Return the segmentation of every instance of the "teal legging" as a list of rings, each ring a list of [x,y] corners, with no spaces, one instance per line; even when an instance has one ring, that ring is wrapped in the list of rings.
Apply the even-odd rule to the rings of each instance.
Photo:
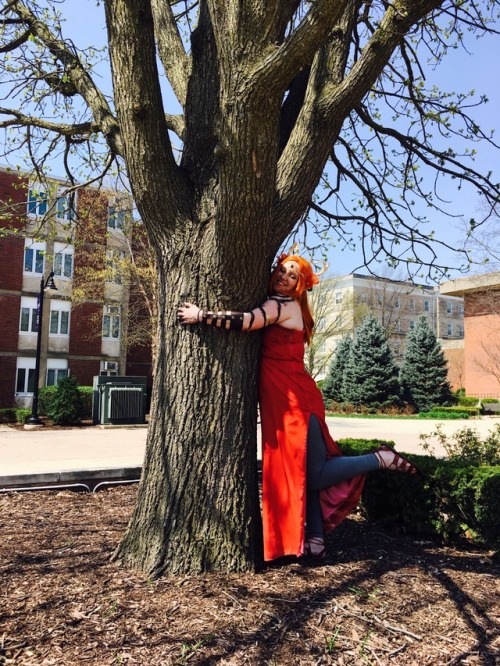
[[[307,536],[323,536],[323,518],[320,501],[320,490],[339,483],[360,474],[379,469],[379,461],[374,453],[357,456],[342,456],[327,458],[327,453],[322,431],[316,415],[311,415],[307,437],[306,486],[306,528]]]

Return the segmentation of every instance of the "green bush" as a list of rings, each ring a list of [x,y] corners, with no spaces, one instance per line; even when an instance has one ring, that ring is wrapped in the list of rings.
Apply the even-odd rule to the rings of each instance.
[[[478,405],[479,401],[480,400],[476,397],[472,396],[473,397],[461,396],[458,400],[458,405],[461,406],[468,406],[473,407]]]
[[[38,414],[47,416],[50,410],[52,401],[56,394],[57,390],[57,386],[46,386],[39,389],[38,398]]]
[[[426,419],[468,419],[470,414],[466,411],[444,411],[441,409],[436,409],[435,411],[421,412],[418,415],[419,418]]]
[[[52,402],[57,393],[58,386],[47,386],[39,389],[39,402],[38,411],[40,415],[50,416]],[[82,410],[79,419],[91,419],[92,413],[93,387],[89,386],[79,386],[77,387],[82,399]]]
[[[381,471],[367,475],[362,497],[361,506],[368,520],[398,527],[406,532],[458,545],[465,543],[495,549],[500,549],[500,522],[498,518],[498,507],[500,503],[500,466],[480,465],[459,458],[439,459],[429,455],[410,455],[423,474],[416,476]],[[357,455],[375,450],[382,443],[378,440],[341,440],[339,444],[346,455]]]
[[[52,398],[46,415],[55,423],[59,425],[65,425],[80,422],[84,409],[84,402],[75,378],[71,376],[60,379],[55,394]]]
[[[500,424],[496,424],[483,441],[476,429],[466,426],[449,436],[443,432],[442,426],[438,424],[434,432],[419,435],[423,448],[430,453],[434,453],[434,448],[431,442],[433,438],[437,440],[441,448],[445,450],[449,458],[453,460],[465,461],[470,464],[478,466],[483,465],[500,466]]]
[[[24,423],[31,413],[31,409],[21,408],[2,408],[0,411],[0,423]]]
[[[470,416],[478,416],[480,413],[480,407],[474,407],[463,405],[458,406],[451,406],[447,407],[443,406],[434,406],[431,411],[435,412],[450,413],[450,414],[457,413],[466,413]]]
[[[497,404],[500,402],[498,399],[492,398],[484,398],[480,400],[481,404]]]
[[[88,419],[92,418],[92,410],[93,394],[94,390],[92,386],[79,386],[78,389],[81,395],[83,403],[81,418],[84,419]]]

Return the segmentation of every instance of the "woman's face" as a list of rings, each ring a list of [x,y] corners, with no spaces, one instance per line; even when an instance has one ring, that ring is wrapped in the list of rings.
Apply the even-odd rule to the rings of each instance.
[[[286,261],[280,265],[278,272],[273,285],[273,289],[276,294],[287,296],[291,295],[294,292],[298,282],[299,272],[297,263],[293,261]]]

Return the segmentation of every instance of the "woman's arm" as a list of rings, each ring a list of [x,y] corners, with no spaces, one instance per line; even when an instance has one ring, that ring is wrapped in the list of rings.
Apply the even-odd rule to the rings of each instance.
[[[196,305],[188,302],[179,308],[177,312],[177,318],[180,323],[189,325],[199,323],[203,323],[210,326],[227,329],[248,331],[260,329],[268,325],[284,321],[287,317],[279,302],[273,299],[269,299],[261,305],[249,312],[221,311],[216,312],[212,311],[203,310]]]

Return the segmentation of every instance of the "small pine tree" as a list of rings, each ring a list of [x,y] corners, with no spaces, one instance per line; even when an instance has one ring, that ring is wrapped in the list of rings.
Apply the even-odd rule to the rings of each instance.
[[[82,396],[78,388],[77,380],[74,377],[71,376],[60,379],[55,394],[50,403],[47,409],[47,416],[55,423],[59,425],[64,425],[78,422],[81,420],[84,408],[84,404]]]
[[[324,381],[322,388],[323,395],[325,400],[332,400],[338,402],[343,402],[342,385],[345,366],[348,360],[350,353],[352,344],[352,340],[349,336],[345,336],[340,341],[336,348],[327,376]]]
[[[342,393],[345,400],[356,405],[376,406],[397,404],[399,400],[399,392],[398,369],[394,361],[392,353],[382,326],[374,316],[370,314],[356,331],[350,354],[345,367],[342,388]]]
[[[451,388],[447,378],[447,362],[435,334],[429,326],[425,316],[421,316],[413,330],[408,335],[407,346],[400,372],[400,379],[403,399],[421,411],[429,410],[433,405],[446,403],[452,400]]]

